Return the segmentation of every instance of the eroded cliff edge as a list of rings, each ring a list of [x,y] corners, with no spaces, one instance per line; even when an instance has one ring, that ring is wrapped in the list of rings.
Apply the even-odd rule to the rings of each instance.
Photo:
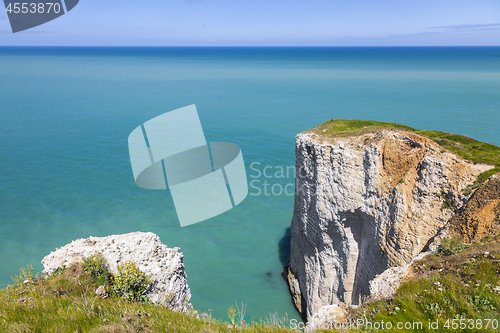
[[[323,306],[337,303],[357,304],[370,293],[369,282],[388,268],[406,265],[425,248],[431,246],[435,236],[443,230],[454,213],[466,203],[467,197],[462,194],[462,190],[476,179],[479,174],[495,166],[486,164],[476,164],[466,160],[443,148],[433,141],[413,132],[399,129],[381,128],[375,131],[370,131],[348,136],[328,137],[309,130],[296,136],[296,188],[294,212],[291,225],[291,251],[288,280],[294,302],[304,318],[308,319]]]

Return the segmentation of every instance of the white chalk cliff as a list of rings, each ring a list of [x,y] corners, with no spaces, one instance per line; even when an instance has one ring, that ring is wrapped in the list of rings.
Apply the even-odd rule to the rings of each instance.
[[[51,253],[42,260],[45,274],[49,274],[62,265],[68,267],[96,254],[102,254],[107,263],[107,267],[111,273],[116,272],[118,266],[127,262],[136,264],[140,270],[151,276],[153,283],[147,291],[146,295],[150,301],[162,304],[173,310],[186,313],[193,307],[189,302],[191,297],[190,290],[187,283],[182,254],[177,247],[171,248],[161,242],[159,237],[155,234],[150,232],[133,232],[133,233],[103,237],[92,237],[85,239],[78,239]]]
[[[409,131],[388,129],[351,136],[337,137],[319,135],[310,130],[296,136],[296,187],[294,212],[291,225],[291,254],[287,279],[289,283],[293,301],[305,319],[309,319],[323,306],[342,303],[359,304],[363,297],[370,294],[370,283],[376,276],[393,267],[405,266],[425,248],[431,244],[434,238],[446,225],[454,213],[449,209],[443,209],[443,202],[448,201],[456,208],[462,206],[467,199],[460,191],[476,179],[477,175],[493,166],[469,162],[444,149],[431,140]]]

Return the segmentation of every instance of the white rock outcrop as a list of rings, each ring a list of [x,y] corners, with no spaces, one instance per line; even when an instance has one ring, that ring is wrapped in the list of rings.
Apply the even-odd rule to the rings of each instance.
[[[442,208],[449,203],[455,208],[461,207],[467,199],[460,191],[474,181],[478,174],[494,166],[469,162],[444,149],[432,141],[415,133],[401,130],[382,129],[378,131],[349,137],[331,137],[319,135],[309,131],[296,135],[296,187],[294,212],[291,225],[291,254],[287,280],[293,288],[292,293],[296,305],[304,319],[309,320],[322,306],[342,303],[359,304],[365,296],[370,295],[370,281],[389,268],[407,265],[423,250],[433,243],[433,238],[441,232],[453,214],[452,210]]]
[[[335,304],[331,305],[326,305],[320,308],[309,320],[303,332],[316,332],[319,330],[342,330],[348,323],[346,319],[346,310],[344,305]],[[343,326],[337,324],[339,323],[345,324]]]
[[[117,272],[117,267],[126,262],[130,262],[136,264],[140,270],[151,276],[153,283],[147,291],[146,295],[150,301],[161,303],[173,310],[187,313],[192,307],[189,301],[191,297],[190,290],[187,283],[183,260],[183,255],[176,246],[173,249],[162,243],[156,234],[149,232],[135,232],[126,234],[103,237],[92,237],[85,239],[78,239],[51,253],[43,259],[44,273],[49,275],[56,269],[62,265],[68,267],[89,257],[98,254],[102,254],[107,263],[107,267],[111,273]]]
[[[369,281],[370,287],[370,293],[372,297],[377,298],[391,298],[404,280],[410,275],[411,271],[410,264],[402,266],[392,267],[386,270],[381,274],[377,275],[373,280]]]
[[[411,263],[401,266],[392,267],[387,269],[382,273],[378,275],[373,279],[369,282],[370,296],[373,298],[383,298],[392,299],[396,291],[403,282],[408,279],[408,277],[412,275],[412,270],[411,265],[416,261],[421,259],[427,255],[437,251],[428,251],[421,253],[411,261]]]

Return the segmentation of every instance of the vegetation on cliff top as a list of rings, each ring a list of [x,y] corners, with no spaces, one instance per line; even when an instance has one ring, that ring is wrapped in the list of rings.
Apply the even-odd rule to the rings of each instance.
[[[348,316],[350,320],[364,319],[374,323],[385,323],[385,329],[374,330],[378,332],[392,332],[397,331],[396,326],[398,322],[413,325],[417,323],[422,323],[421,330],[414,326],[410,329],[402,331],[445,332],[492,332],[500,329],[500,235],[495,237],[487,237],[472,245],[465,245],[457,238],[449,240],[444,240],[439,252],[428,256],[413,265],[414,275],[399,287],[392,300],[381,299],[368,301],[356,309],[351,308]],[[438,321],[439,329],[430,329],[429,324]],[[358,330],[349,331],[367,331],[361,325]],[[393,329],[387,329],[389,321]]]
[[[500,172],[500,147],[491,144],[478,141],[466,136],[437,131],[423,130],[417,130],[407,126],[395,123],[364,120],[354,120],[332,119],[310,130],[314,133],[319,135],[333,137],[359,135],[374,132],[380,129],[385,128],[404,130],[414,132],[432,140],[444,148],[449,150],[463,158],[479,163],[486,163],[496,165],[496,171],[488,171],[491,175],[496,172]]]
[[[383,299],[373,300],[367,299],[363,305],[349,309],[347,321],[366,320],[376,325],[383,323],[383,328],[375,329],[361,325],[357,329],[319,330],[323,332],[363,332],[367,331],[386,332],[404,331],[439,332],[449,331],[460,332],[492,332],[500,328],[500,236],[487,237],[472,245],[463,245],[459,239],[444,240],[438,253],[429,255],[413,265],[413,274],[397,291],[392,300]],[[129,301],[112,294],[106,300],[96,296],[94,291],[98,286],[95,271],[99,271],[99,264],[90,269],[77,265],[60,271],[47,278],[42,276],[37,278],[31,268],[21,270],[21,274],[13,279],[17,282],[0,291],[0,332],[288,332],[292,331],[283,327],[284,322],[274,322],[268,318],[262,323],[239,324],[236,310],[228,313],[234,328],[228,329],[229,322],[214,319],[206,313],[197,320],[194,316],[172,311],[165,307],[146,302]],[[396,330],[397,323],[417,325],[408,330]],[[428,324],[438,321],[439,329],[429,329]],[[275,326],[280,323],[282,328]]]
[[[205,312],[196,317],[195,311],[189,315],[173,311],[164,306],[131,297],[125,299],[118,293],[112,292],[114,283],[109,281],[117,276],[111,277],[101,270],[102,266],[98,259],[93,262],[64,269],[58,269],[56,273],[48,277],[41,276],[36,277],[31,267],[21,270],[21,274],[13,278],[15,283],[0,291],[0,332],[149,332],[287,332],[280,327],[286,323],[275,316],[256,323],[243,316],[240,321],[239,315],[232,307],[232,329],[228,329],[229,322],[214,319],[211,315]],[[104,298],[97,296],[95,291],[101,285],[98,281],[107,284],[108,297]]]

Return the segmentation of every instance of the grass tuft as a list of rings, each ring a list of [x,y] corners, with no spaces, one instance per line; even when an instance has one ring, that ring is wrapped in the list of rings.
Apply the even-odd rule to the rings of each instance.
[[[25,267],[27,268],[21,268],[20,273],[19,275],[13,276],[11,277],[14,282],[18,284],[23,282],[26,281],[30,282],[31,281],[34,279],[35,275],[32,265],[29,264]]]

